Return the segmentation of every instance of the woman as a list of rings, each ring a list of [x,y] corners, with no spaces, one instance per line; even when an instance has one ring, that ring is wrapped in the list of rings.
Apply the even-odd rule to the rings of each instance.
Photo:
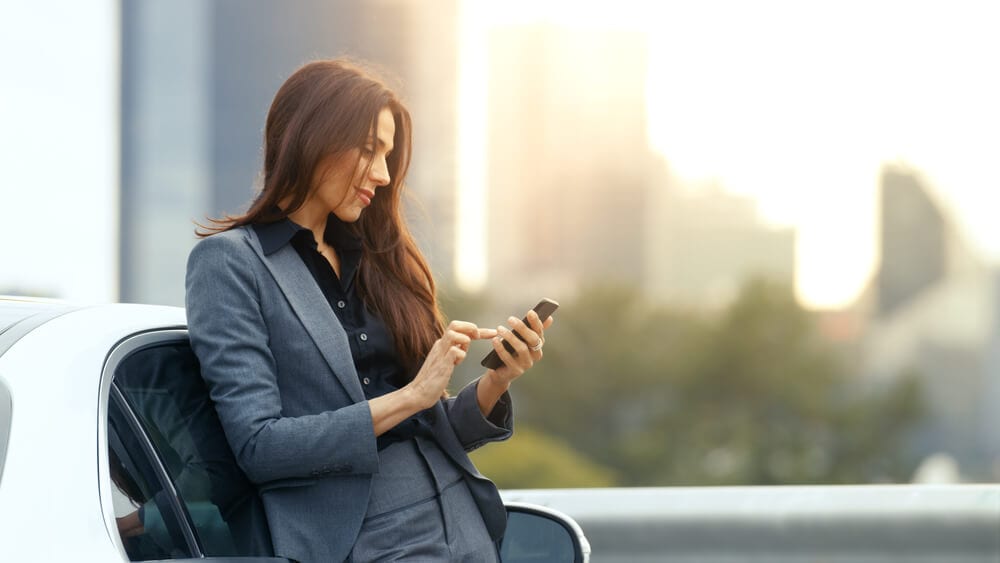
[[[542,357],[543,331],[551,324],[530,313],[528,326],[512,316],[507,327],[486,330],[459,320],[443,326],[430,270],[404,225],[399,204],[411,150],[410,116],[401,102],[385,85],[343,60],[313,61],[297,70],[278,91],[268,114],[265,131],[263,189],[246,214],[218,221],[190,254],[187,277],[187,306],[190,337],[231,447],[243,469],[262,494],[276,555],[304,562],[395,559],[496,561],[496,543],[505,528],[506,514],[494,484],[476,471],[465,452],[512,435],[512,412],[508,386]],[[506,366],[490,370],[451,399],[445,391],[455,366],[464,360],[471,340],[489,338]],[[516,352],[510,355],[501,342],[506,341]]]

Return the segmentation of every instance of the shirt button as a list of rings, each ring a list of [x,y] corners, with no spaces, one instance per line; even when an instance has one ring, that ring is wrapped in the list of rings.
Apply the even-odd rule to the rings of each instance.
[[[362,380],[365,386],[370,384],[370,379],[366,377]]]
[[[367,341],[368,339],[368,337],[366,333],[361,333],[360,335],[360,339],[363,341]]]
[[[343,309],[347,306],[346,305],[345,301],[341,300],[337,302],[337,307],[341,309]]]

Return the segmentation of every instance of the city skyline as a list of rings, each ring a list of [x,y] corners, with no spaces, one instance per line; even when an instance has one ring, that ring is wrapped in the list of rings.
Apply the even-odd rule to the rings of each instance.
[[[643,284],[647,223],[644,212],[653,179],[647,170],[654,162],[647,142],[644,93],[646,47],[644,38],[628,32],[560,29],[543,24],[494,29],[489,35],[488,79],[489,83],[486,170],[486,202],[488,227],[484,243],[493,298],[503,301],[530,291],[567,298],[587,283]],[[579,58],[587,59],[596,67],[611,67],[601,74],[571,63]],[[592,108],[614,107],[613,119]]]
[[[436,127],[415,127],[414,145],[419,154],[447,155],[455,152],[454,99],[444,94],[456,92],[455,35],[437,33],[444,26],[454,29],[455,2],[439,2],[435,21],[404,0],[368,4],[351,0],[303,0],[293,9],[262,0],[219,0],[208,5],[197,0],[170,2],[122,2],[121,135],[121,219],[120,300],[176,305],[184,302],[183,276],[196,222],[205,226],[210,218],[241,213],[259,187],[263,122],[271,99],[284,77],[308,59],[349,53],[379,70],[407,102],[416,123],[434,123]],[[434,216],[408,208],[410,224],[440,282],[448,283],[453,251],[454,168],[448,158],[416,158],[407,175],[408,188]]]
[[[849,303],[871,278],[877,258],[875,247],[875,184],[883,163],[904,160],[926,177],[934,196],[974,248],[994,263],[1000,256],[1000,231],[992,227],[999,171],[988,164],[999,143],[992,131],[1000,130],[1000,89],[991,72],[999,39],[989,33],[994,9],[983,3],[960,3],[938,8],[890,2],[830,6],[811,9],[773,1],[755,8],[728,6],[727,18],[709,26],[711,7],[699,8],[666,3],[663,14],[643,14],[654,30],[651,66],[662,69],[664,52],[674,53],[667,62],[706,78],[695,84],[681,71],[650,73],[689,87],[673,89],[670,105],[651,108],[651,147],[664,154],[678,175],[695,179],[714,178],[728,191],[753,197],[769,222],[796,228],[799,298],[809,307],[831,307]],[[33,210],[45,207],[39,193],[59,204],[48,217],[63,229],[34,229],[29,217],[14,217],[1,228],[8,240],[31,231],[30,242],[4,250],[4,262],[10,265],[0,283],[5,288],[34,288],[68,299],[90,301],[114,300],[117,293],[114,262],[115,163],[107,152],[116,150],[114,107],[117,69],[113,1],[74,11],[73,24],[53,27],[39,7],[8,8],[16,24],[5,40],[4,68],[31,79],[5,83],[4,95],[10,102],[0,115],[14,132],[3,146],[9,178],[3,193],[10,209]],[[534,18],[585,28],[597,25],[583,3],[576,11],[554,2],[531,8],[515,1],[508,10],[536,11]],[[77,74],[43,74],[36,69],[58,64],[71,49],[77,61]],[[781,8],[800,27],[779,33],[766,15]],[[63,246],[67,228],[72,233],[75,251],[48,262],[37,257]],[[601,23],[613,27],[635,26],[637,6]],[[817,143],[814,136],[835,133],[836,141]],[[699,96],[714,99],[714,105],[692,106]],[[34,47],[37,55],[30,64],[20,55]],[[770,139],[757,136],[766,126],[777,131]],[[57,96],[71,87],[76,95],[71,101]],[[491,25],[507,25],[503,19],[487,13]],[[763,117],[783,114],[792,121],[768,121]],[[764,67],[753,61],[770,59],[782,63]],[[855,73],[829,67],[839,61]],[[45,24],[53,31],[43,36],[36,32]],[[52,155],[59,155],[61,166],[51,167]],[[711,120],[705,111],[722,107]],[[652,97],[663,87],[651,83]],[[812,56],[824,64],[804,64]],[[797,80],[799,85],[775,96]],[[732,90],[743,96],[721,96]]]
[[[487,30],[509,26],[545,24],[584,30],[629,30],[649,37],[649,140],[651,148],[665,158],[676,176],[691,185],[710,183],[755,199],[763,217],[776,228],[791,227],[796,230],[796,294],[805,307],[823,309],[846,307],[861,295],[874,276],[877,263],[877,185],[883,166],[902,163],[922,173],[936,202],[954,219],[972,247],[993,262],[1000,259],[1000,230],[994,228],[991,210],[999,204],[1000,170],[991,164],[991,155],[1000,153],[1000,103],[1000,78],[984,69],[995,67],[1000,39],[993,31],[1000,7],[977,1],[928,6],[893,0],[805,4],[784,0],[757,3],[711,2],[699,3],[623,1],[609,11],[604,3],[551,0],[547,2],[512,1],[499,5],[466,0],[464,24]],[[472,39],[482,42],[482,31]]]

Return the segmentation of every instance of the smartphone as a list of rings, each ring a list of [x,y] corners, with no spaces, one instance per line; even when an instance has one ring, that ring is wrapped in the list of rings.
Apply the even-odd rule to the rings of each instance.
[[[543,298],[533,309],[542,323],[560,306],[557,302],[551,299]],[[481,365],[489,369],[497,369],[503,366],[503,362],[495,350],[493,350],[481,361]],[[507,351],[514,355],[517,353],[508,342],[504,340],[503,344]],[[525,340],[517,331],[513,331],[516,336],[523,341]],[[527,316],[524,316],[523,322],[530,327]]]

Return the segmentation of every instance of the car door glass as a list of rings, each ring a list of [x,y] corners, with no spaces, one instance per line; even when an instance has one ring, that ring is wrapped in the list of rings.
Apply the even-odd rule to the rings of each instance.
[[[501,544],[501,560],[505,562],[522,563],[572,563],[577,561],[577,554],[570,531],[554,519],[538,514],[511,510],[508,514],[508,521],[505,535]]]
[[[141,443],[141,439],[128,422],[128,415],[119,403],[111,400],[109,407],[108,439],[111,480],[114,486],[112,496],[114,501],[116,522],[126,553],[131,561],[141,561],[191,557],[191,551],[183,535],[177,513],[171,503],[169,492],[164,486]]]
[[[197,359],[186,342],[161,345],[142,349],[125,358],[115,370],[114,385],[120,391],[139,420],[176,488],[181,502],[187,512],[203,553],[208,556],[270,555],[272,551],[261,501],[252,485],[238,467],[229,447],[201,376]]]

